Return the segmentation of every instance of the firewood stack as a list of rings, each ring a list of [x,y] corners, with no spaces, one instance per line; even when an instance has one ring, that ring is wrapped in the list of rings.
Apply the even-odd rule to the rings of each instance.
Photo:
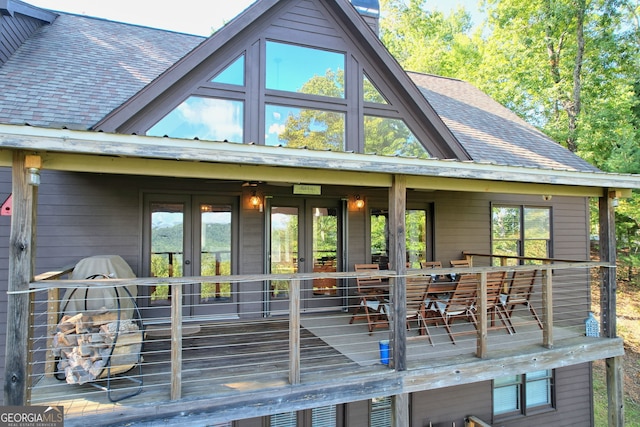
[[[116,312],[104,310],[100,311],[79,313],[74,315],[65,315],[58,324],[53,341],[53,355],[59,358],[58,372],[64,372],[67,384],[82,384],[120,373],[128,371],[138,363],[142,345],[143,333],[135,322],[129,319],[118,321]],[[108,362],[111,369],[106,369]]]

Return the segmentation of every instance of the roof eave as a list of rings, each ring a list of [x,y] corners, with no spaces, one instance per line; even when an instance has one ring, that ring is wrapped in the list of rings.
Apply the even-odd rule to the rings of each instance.
[[[43,153],[50,152],[90,155],[232,164],[324,170],[334,170],[395,175],[481,180],[486,181],[557,185],[561,186],[624,189],[640,189],[640,175],[536,168],[464,161],[380,156],[345,152],[318,151],[295,148],[275,147],[258,145],[117,134],[99,132],[44,128],[0,124],[0,149],[17,149]]]

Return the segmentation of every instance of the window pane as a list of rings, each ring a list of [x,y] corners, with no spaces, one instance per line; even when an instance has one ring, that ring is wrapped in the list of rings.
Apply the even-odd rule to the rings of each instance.
[[[266,88],[285,91],[344,98],[344,83],[345,55],[340,53],[288,44],[273,42],[266,42]]]
[[[243,112],[244,102],[238,101],[191,96],[147,131],[147,135],[154,136],[167,136],[177,138],[197,138],[205,140],[218,141],[243,142]]]
[[[550,379],[546,378],[540,380],[532,381],[528,381],[526,387],[526,406],[529,407],[544,405],[548,405],[551,403],[550,396]]]
[[[425,148],[402,120],[381,117],[365,116],[364,119],[365,143],[364,152],[392,156],[399,156],[423,158],[431,157]]]
[[[270,427],[297,427],[297,416],[296,412],[289,412],[287,413],[275,414],[270,417]]]
[[[382,398],[376,398],[372,399],[371,406],[370,423],[370,427],[387,427],[391,425],[391,398],[387,397]]]
[[[410,268],[420,268],[420,262],[426,260],[426,246],[427,242],[426,237],[426,210],[407,210],[406,215],[406,240],[407,260],[410,264]]]
[[[312,427],[336,427],[336,405],[329,405],[331,406],[326,406],[312,409]]]
[[[494,206],[492,209],[492,235],[494,239],[521,239],[520,226],[520,209],[517,207],[508,207]]]
[[[244,61],[244,55],[242,55],[232,63],[215,76],[211,81],[215,83],[231,84],[232,85],[244,86],[245,82]]]
[[[524,217],[525,239],[550,239],[550,209],[546,208],[528,208],[524,208]]]
[[[494,388],[493,395],[493,401],[494,415],[517,411],[520,409],[519,395],[520,385],[511,385],[497,388]]]
[[[366,102],[378,103],[383,104],[387,104],[386,100],[380,93],[377,89],[365,75],[363,78],[363,100]]]
[[[548,240],[528,240],[524,242],[524,256],[528,257],[541,258],[548,258]],[[536,263],[542,261],[535,261]],[[535,260],[530,260],[533,262]]]
[[[208,276],[231,275],[231,237],[232,233],[231,224],[232,210],[231,206],[225,205],[218,206],[209,204],[200,205],[201,217],[201,276]],[[200,303],[225,302],[231,298],[232,286],[230,282],[203,282],[200,291]]]
[[[311,149],[344,151],[345,127],[345,117],[343,113],[320,110],[298,108],[286,106],[266,105],[265,110],[265,144],[272,146],[282,145],[288,147],[307,147]]]

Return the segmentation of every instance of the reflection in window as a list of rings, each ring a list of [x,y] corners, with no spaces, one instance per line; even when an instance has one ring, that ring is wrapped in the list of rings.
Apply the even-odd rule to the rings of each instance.
[[[405,214],[406,236],[406,258],[409,268],[420,268],[422,261],[426,261],[427,257],[427,212],[423,209],[408,209]],[[381,269],[386,269],[389,261],[389,240],[388,210],[372,209],[370,218],[371,226],[371,239],[370,243],[372,258],[372,263],[379,264]]]
[[[366,102],[378,103],[383,104],[387,104],[386,100],[377,89],[371,82],[365,74],[363,77],[363,100]]]
[[[231,217],[232,207],[228,205],[201,204],[200,208],[201,238],[201,268],[200,275],[209,276],[231,275],[231,242],[232,230]],[[200,293],[200,303],[205,303],[227,301],[231,298],[232,286],[230,282],[202,282]]]
[[[541,208],[520,206],[497,206],[492,206],[492,253],[500,255],[521,256],[537,258],[549,258],[551,254],[551,213],[550,208],[546,207]],[[509,264],[518,264],[517,260],[509,260]],[[495,263],[500,263],[496,258]],[[527,263],[534,263],[533,260]]]
[[[274,42],[266,42],[266,88],[270,89],[328,96],[340,98],[344,98],[344,80],[345,58],[344,54],[294,45]]]
[[[244,86],[245,82],[244,64],[245,60],[244,54],[233,62],[214,77],[211,81],[215,83],[232,84],[230,85]]]
[[[191,96],[147,131],[147,135],[154,136],[168,136],[178,138],[197,138],[205,140],[218,141],[243,142],[243,130],[244,102],[238,101]]]
[[[395,119],[371,116],[364,116],[365,145],[364,153],[373,153],[381,155],[426,158],[430,157],[425,148],[401,119]]]
[[[345,114],[337,112],[271,105],[266,105],[265,112],[265,144],[273,146],[280,145],[291,147],[306,147],[310,149],[343,151],[345,135]]]

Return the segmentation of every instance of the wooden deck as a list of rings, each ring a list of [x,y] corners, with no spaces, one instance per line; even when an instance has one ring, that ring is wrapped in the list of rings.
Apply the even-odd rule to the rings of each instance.
[[[32,405],[65,406],[65,425],[86,425],[88,419],[98,420],[108,414],[139,416],[151,416],[171,407],[198,407],[185,404],[204,398],[209,402],[240,401],[239,396],[255,394],[275,395],[293,387],[289,383],[289,327],[287,318],[192,325],[186,326],[183,339],[182,400],[172,402],[170,398],[171,381],[170,338],[168,330],[155,328],[147,331],[143,352],[142,374],[144,383],[142,393],[115,403],[110,402],[106,392],[89,384],[75,385],[44,376],[37,379],[32,389]],[[363,378],[389,380],[398,373],[380,362],[378,342],[389,338],[389,331],[379,330],[370,335],[363,321],[349,326],[349,315],[341,313],[302,316],[301,339],[301,387],[308,389],[321,389],[339,378],[348,390],[350,381],[362,386]],[[456,345],[452,344],[443,327],[430,327],[433,345],[415,329],[408,331],[407,356],[409,372],[415,370],[417,375],[437,375],[437,369],[455,364],[459,367],[466,363],[475,364],[485,361],[475,357],[476,341],[473,327],[463,322],[454,326],[458,332],[470,333],[456,337]],[[542,334],[535,322],[523,322],[514,336],[501,329],[491,330],[489,338],[489,358],[522,353],[523,348],[528,347],[535,353],[551,351],[540,346]],[[557,343],[565,341],[581,348],[590,342],[575,329],[553,328]],[[136,377],[135,369],[112,380],[114,397],[137,386],[126,377]],[[411,387],[419,388],[415,381],[411,381]],[[602,356],[601,350],[594,358]],[[495,363],[488,360],[485,365]]]

